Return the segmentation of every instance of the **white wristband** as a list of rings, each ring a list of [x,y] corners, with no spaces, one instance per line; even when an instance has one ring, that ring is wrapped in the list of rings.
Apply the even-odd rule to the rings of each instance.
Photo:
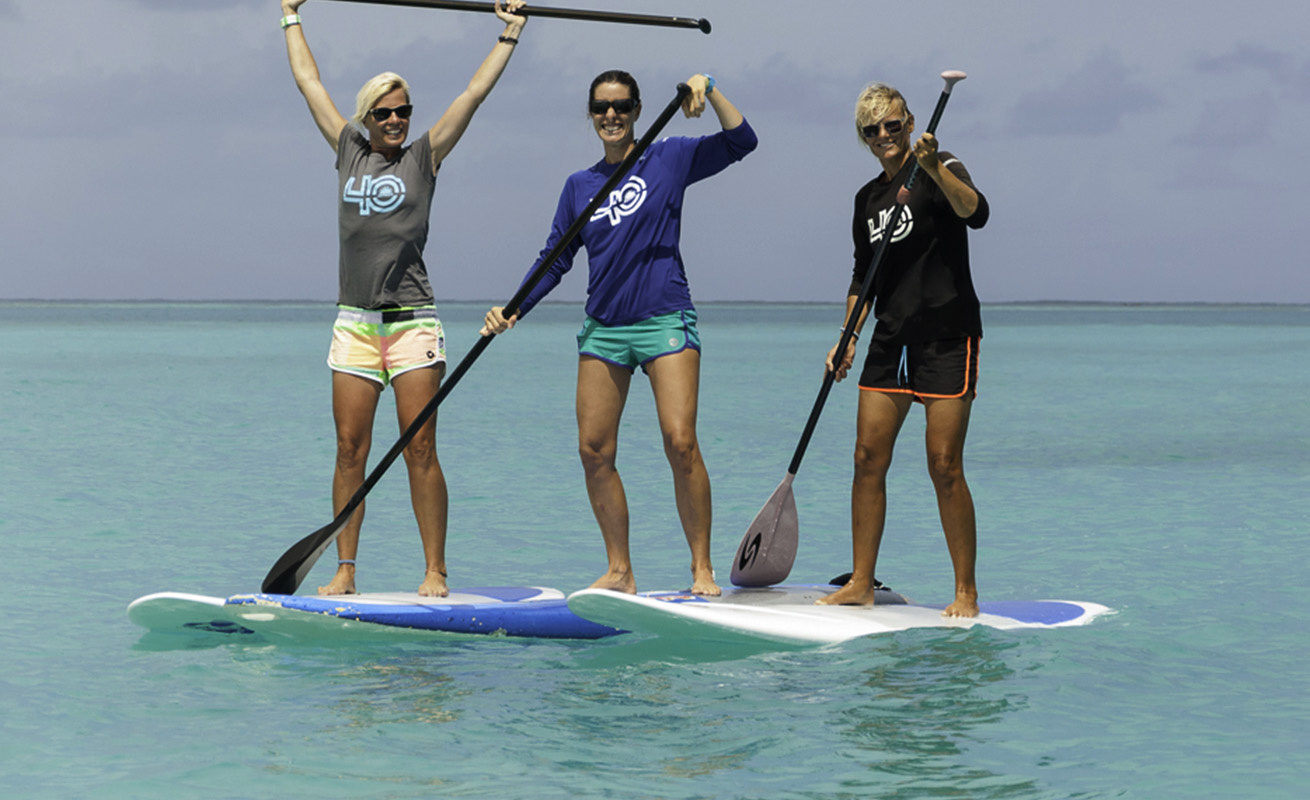
[[[292,14],[282,18],[280,22],[281,28],[285,29],[293,25],[301,24],[301,17],[297,14]]]

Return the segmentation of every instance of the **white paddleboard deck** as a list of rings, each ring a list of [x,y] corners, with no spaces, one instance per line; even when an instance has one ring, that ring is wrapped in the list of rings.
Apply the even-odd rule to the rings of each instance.
[[[166,591],[138,598],[128,606],[129,619],[151,632],[178,633],[260,634],[277,638],[310,638],[347,632],[368,635],[425,632],[466,633],[551,638],[598,638],[619,632],[576,616],[568,609],[563,592],[549,587],[484,587],[454,591],[444,598],[424,597],[414,593],[373,593],[331,596],[259,594],[234,595],[226,598]]]
[[[639,633],[726,642],[766,642],[802,646],[841,642],[859,637],[925,627],[967,628],[980,625],[1003,630],[1052,628],[1083,625],[1111,609],[1091,602],[1054,600],[1026,601],[981,601],[981,614],[974,618],[950,618],[940,615],[945,605],[915,604],[895,592],[879,590],[875,606],[819,606],[813,602],[839,588],[831,585],[787,585],[769,587],[725,589],[722,597],[704,597],[682,592],[645,592],[633,595],[602,589],[584,589],[568,596],[568,607],[577,615],[606,626]]]

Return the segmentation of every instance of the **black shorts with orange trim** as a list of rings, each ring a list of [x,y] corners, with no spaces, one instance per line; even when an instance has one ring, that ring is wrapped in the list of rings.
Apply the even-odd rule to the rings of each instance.
[[[896,344],[875,337],[871,342],[859,383],[860,389],[912,395],[914,400],[950,398],[975,398],[978,375],[980,337],[968,337],[906,345]]]

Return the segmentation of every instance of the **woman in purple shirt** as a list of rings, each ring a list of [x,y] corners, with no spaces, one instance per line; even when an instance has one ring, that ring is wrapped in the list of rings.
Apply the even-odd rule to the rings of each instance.
[[[518,314],[506,319],[500,306],[488,312],[483,334],[504,332],[558,284],[581,246],[587,247],[589,271],[587,318],[578,336],[579,352],[576,399],[580,452],[590,501],[605,543],[609,568],[592,586],[633,593],[637,591],[629,551],[629,519],[625,492],[615,463],[619,425],[633,373],[639,365],[650,379],[666,455],[673,472],[677,509],[692,555],[692,592],[719,595],[710,559],[711,497],[709,477],[695,436],[701,348],[679,245],[683,197],[687,185],[719,172],[754,149],[758,140],[742,115],[715,86],[714,78],[699,73],[686,81],[691,90],[682,107],[687,117],[700,117],[708,103],[717,116],[723,131],[700,138],[671,137],[652,144],[524,301]],[[605,152],[602,161],[567,178],[542,257],[555,246],[567,228],[636,144],[635,125],[641,111],[639,88],[630,74],[614,69],[594,78],[588,97],[591,120]]]

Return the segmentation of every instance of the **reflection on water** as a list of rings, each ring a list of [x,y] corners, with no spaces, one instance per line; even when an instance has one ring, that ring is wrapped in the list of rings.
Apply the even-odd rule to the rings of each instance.
[[[964,631],[940,632],[911,632],[887,639],[886,646],[877,649],[877,662],[855,674],[850,703],[833,717],[834,727],[846,747],[843,755],[866,766],[868,775],[841,781],[846,789],[877,787],[883,797],[970,797],[974,798],[1031,796],[1037,785],[1030,777],[999,774],[971,762],[967,755],[971,745],[988,737],[987,730],[1027,705],[1027,697],[1016,687],[1016,672],[1029,668],[1011,662],[1022,657],[1019,638],[981,628]]]

